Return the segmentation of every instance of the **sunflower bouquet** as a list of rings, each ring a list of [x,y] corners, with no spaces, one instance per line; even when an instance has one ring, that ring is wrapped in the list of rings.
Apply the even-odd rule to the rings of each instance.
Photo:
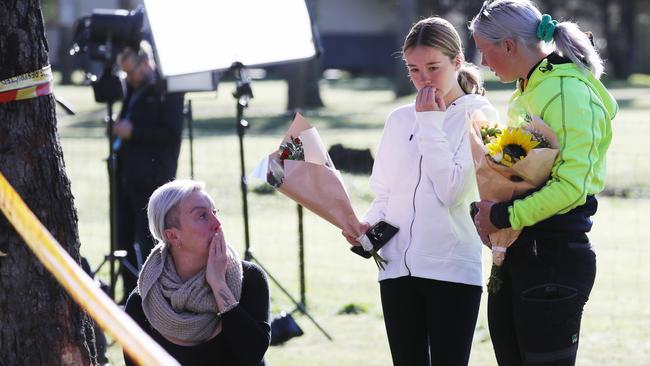
[[[501,127],[498,123],[490,122],[484,113],[479,111],[469,116],[471,123],[471,145],[480,199],[496,202],[502,202],[507,201],[545,183],[549,178],[552,166],[559,150],[557,140],[552,130],[538,117],[532,117],[530,121],[519,127]],[[520,231],[507,227],[489,235],[492,252],[493,262],[492,271],[488,285],[488,290],[493,292],[497,290],[498,284],[498,271],[505,258],[506,250],[519,237]]]

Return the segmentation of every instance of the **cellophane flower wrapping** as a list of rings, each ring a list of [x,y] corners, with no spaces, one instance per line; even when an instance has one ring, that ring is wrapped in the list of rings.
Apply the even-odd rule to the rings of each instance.
[[[359,239],[362,235],[359,221],[354,211],[340,173],[335,167],[315,127],[311,126],[305,118],[298,113],[280,144],[280,148],[272,153],[260,163],[253,176],[264,179],[285,195],[345,232],[352,233]],[[370,253],[378,265],[384,259],[373,249]]]

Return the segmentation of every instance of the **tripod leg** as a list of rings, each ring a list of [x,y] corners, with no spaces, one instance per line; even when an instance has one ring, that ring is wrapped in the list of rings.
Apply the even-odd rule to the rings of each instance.
[[[302,305],[297,305],[296,310],[300,311],[302,313],[309,318],[314,325],[329,339],[327,340],[333,341],[332,337],[322,328],[319,324],[310,314]]]
[[[271,275],[269,271],[265,269],[263,265],[251,254],[250,255],[251,259],[255,261],[262,269],[267,275],[286,296],[295,304],[297,309],[302,313],[308,317],[321,332],[325,335],[328,340],[333,341],[333,339],[316,321],[307,311],[302,304],[295,300],[287,290]]]
[[[92,276],[94,279],[96,275],[107,261],[108,261],[109,257],[110,256],[105,256],[103,260],[99,265],[93,272],[92,270]]]
[[[134,245],[134,249],[136,257],[136,264],[138,272],[139,270],[142,266],[143,263],[142,258],[142,254],[141,245],[137,242],[135,242]]]
[[[123,266],[137,279],[139,271],[134,267],[132,263],[127,260],[129,259],[123,258],[119,258],[121,266],[122,265]]]

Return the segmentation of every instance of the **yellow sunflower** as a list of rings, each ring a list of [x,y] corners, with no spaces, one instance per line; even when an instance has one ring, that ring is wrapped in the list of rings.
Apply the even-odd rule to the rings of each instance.
[[[508,128],[503,130],[502,134],[498,135],[496,140],[486,145],[488,153],[493,160],[503,165],[510,167],[518,161],[522,159],[533,149],[540,143],[534,140],[533,135],[520,128]]]

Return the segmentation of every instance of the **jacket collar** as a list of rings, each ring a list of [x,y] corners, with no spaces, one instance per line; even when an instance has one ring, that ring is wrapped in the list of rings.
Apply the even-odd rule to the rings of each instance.
[[[519,89],[522,93],[525,88],[533,74],[538,68],[542,72],[552,71],[554,65],[564,64],[573,62],[571,60],[565,57],[561,56],[555,52],[552,52],[541,60],[531,68],[527,75],[526,79],[519,79],[517,85]]]

